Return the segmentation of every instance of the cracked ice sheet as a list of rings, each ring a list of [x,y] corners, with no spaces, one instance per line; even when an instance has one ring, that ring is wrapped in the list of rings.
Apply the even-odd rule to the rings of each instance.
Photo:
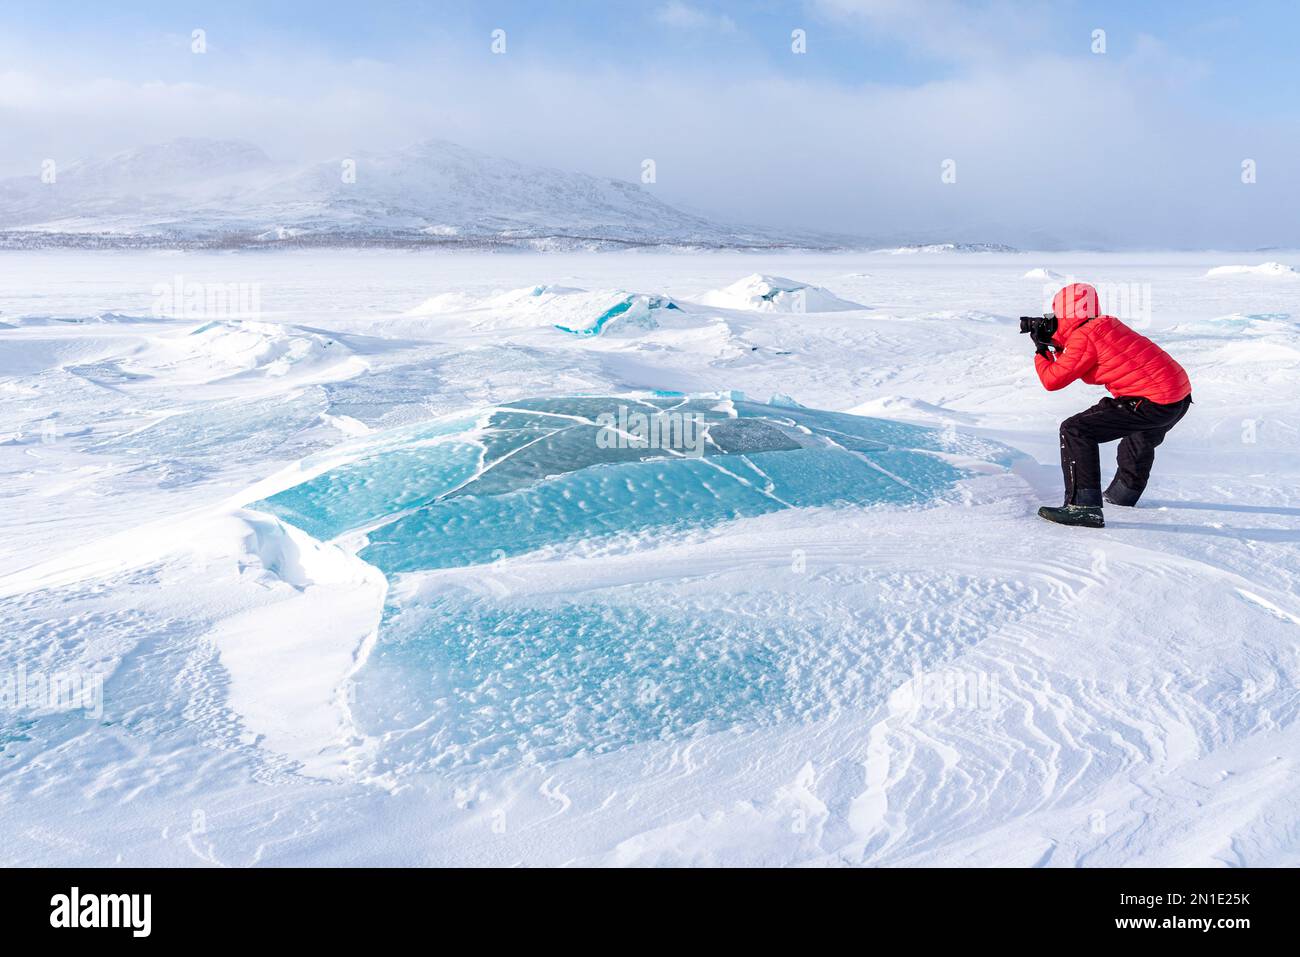
[[[438,442],[419,429],[376,435],[370,448],[365,441],[350,444],[356,455],[339,468],[303,469],[303,481],[252,504],[325,539],[364,531],[368,540],[358,556],[390,573],[470,564],[595,537],[697,527],[785,508],[832,504],[919,504],[940,496],[964,473],[945,461],[958,450],[990,469],[1015,457],[1010,449],[911,425],[740,401],[720,404],[716,397],[657,398],[616,395],[531,399],[461,417],[476,423],[456,435],[451,425],[435,424]],[[636,415],[692,416],[699,426],[698,456],[671,447],[605,442],[598,421],[618,422],[630,407]]]

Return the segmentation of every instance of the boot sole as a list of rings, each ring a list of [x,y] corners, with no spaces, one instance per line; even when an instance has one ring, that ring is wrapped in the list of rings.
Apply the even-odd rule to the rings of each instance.
[[[1050,517],[1039,512],[1039,517],[1048,522],[1068,527],[1081,527],[1086,528],[1101,529],[1105,527],[1104,519],[1097,522],[1085,522],[1063,521],[1056,518]]]

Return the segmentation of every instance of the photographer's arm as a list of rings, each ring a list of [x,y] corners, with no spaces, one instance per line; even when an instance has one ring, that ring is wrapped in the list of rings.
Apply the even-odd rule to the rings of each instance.
[[[1064,351],[1060,353],[1053,359],[1041,354],[1035,356],[1035,367],[1041,382],[1048,391],[1055,391],[1061,389],[1077,379],[1097,362],[1096,352],[1090,337],[1080,328],[1068,340]]]

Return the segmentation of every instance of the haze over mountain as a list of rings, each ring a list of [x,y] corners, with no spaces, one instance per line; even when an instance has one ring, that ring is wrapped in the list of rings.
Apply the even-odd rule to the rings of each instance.
[[[642,185],[504,160],[440,140],[429,140],[391,153],[369,153],[301,165],[277,164],[258,147],[244,141],[184,138],[56,168],[53,176],[18,177],[0,181],[0,244],[11,246],[236,246],[278,244],[309,245],[512,245],[539,248],[660,245],[720,248],[829,248],[866,242],[852,237],[781,231],[721,224],[663,203]]]

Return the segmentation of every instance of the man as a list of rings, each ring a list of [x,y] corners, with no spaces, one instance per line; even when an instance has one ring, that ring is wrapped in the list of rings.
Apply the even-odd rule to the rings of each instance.
[[[1185,370],[1161,348],[1114,317],[1099,315],[1097,292],[1092,285],[1077,283],[1062,288],[1052,300],[1056,324],[1033,335],[1036,346],[1035,367],[1044,388],[1054,392],[1081,378],[1087,384],[1105,386],[1113,396],[1065,420],[1060,427],[1061,457],[1065,488],[1064,507],[1041,507],[1038,515],[1059,524],[1104,528],[1102,503],[1133,507],[1147,486],[1156,450],[1169,430],[1183,417],[1192,402],[1190,382]],[[1120,440],[1117,473],[1103,496],[1100,484],[1099,443]]]

